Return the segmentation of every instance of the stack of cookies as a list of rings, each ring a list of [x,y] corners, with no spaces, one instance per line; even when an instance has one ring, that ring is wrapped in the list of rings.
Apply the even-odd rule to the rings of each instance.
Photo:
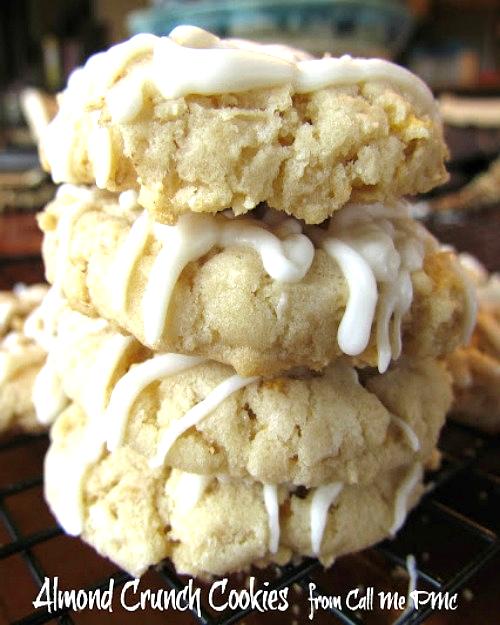
[[[41,147],[42,159],[57,183],[64,183],[40,217],[46,273],[52,286],[45,324],[56,332],[36,395],[37,410],[45,422],[55,419],[46,464],[46,497],[61,525],[137,576],[167,556],[180,572],[207,577],[271,562],[284,563],[297,556],[318,556],[324,564],[396,533],[421,494],[423,466],[430,461],[451,399],[450,379],[437,358],[464,341],[473,325],[474,308],[468,285],[453,254],[440,251],[436,241],[410,217],[402,195],[426,191],[445,179],[442,131],[432,96],[421,80],[390,62],[345,57],[316,60],[289,48],[220,39],[195,27],[178,27],[165,39],[143,34],[94,57],[72,75]]]

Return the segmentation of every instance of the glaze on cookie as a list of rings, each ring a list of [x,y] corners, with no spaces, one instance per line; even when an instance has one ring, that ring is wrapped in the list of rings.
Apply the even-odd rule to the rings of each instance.
[[[82,456],[81,445],[86,426],[86,414],[75,404],[71,404],[59,418],[52,429],[52,443],[45,460],[45,494],[51,509],[67,531],[78,534],[98,551],[135,576],[141,576],[149,566],[169,557],[178,572],[204,577],[246,569],[250,564],[286,563],[294,556],[318,556],[327,567],[340,555],[365,548],[391,535],[423,492],[420,464],[409,465],[402,470],[383,472],[369,485],[337,487],[327,503],[323,501],[324,490],[314,489],[302,492],[283,484],[268,492],[263,484],[249,480],[232,479],[224,476],[204,481],[195,498],[186,487],[193,484],[193,475],[167,468],[151,469],[143,457],[126,446],[110,454],[104,451],[90,463],[81,480],[81,490],[75,490],[72,479],[74,463]]]
[[[402,352],[418,357],[443,354],[468,338],[475,312],[468,286],[452,254],[439,251],[433,237],[405,213],[405,205],[351,205],[339,211],[325,227],[306,227],[299,221],[268,210],[260,219],[232,218],[231,213],[218,216],[184,215],[175,226],[158,225],[142,214],[131,198],[64,185],[39,219],[45,233],[43,249],[47,276],[80,311],[114,321],[150,348],[210,358],[233,366],[241,376],[270,375],[301,365],[318,371],[343,354],[351,355],[355,362],[377,367],[382,373]]]
[[[333,482],[368,484],[381,472],[426,459],[433,449],[451,401],[450,380],[443,367],[433,360],[406,360],[383,375],[371,370],[358,372],[344,360],[339,360],[319,375],[303,370],[270,379],[238,376],[229,366],[191,356],[151,353],[134,340],[98,319],[90,319],[69,309],[60,317],[58,336],[51,352],[52,382],[45,384],[46,394],[37,398],[36,406],[39,414],[46,415],[45,403],[52,405],[51,388],[81,405],[88,416],[88,436],[82,443],[87,461],[81,463],[81,475],[105,447],[112,452],[129,446],[145,457],[153,468],[168,466],[192,473],[211,476],[223,475],[270,484],[284,482],[311,487]]]
[[[159,221],[170,223],[186,212],[213,213],[230,208],[238,215],[252,210],[261,202],[311,223],[320,223],[348,202],[383,201],[427,191],[447,179],[443,162],[447,154],[436,106],[428,86],[407,70],[385,60],[324,57],[320,61],[276,47],[222,40],[195,27],[183,27],[162,38],[143,34],[90,58],[84,67],[74,72],[59,99],[59,112],[47,130],[41,149],[42,160],[56,182],[92,184],[113,191],[137,190],[140,203]]]

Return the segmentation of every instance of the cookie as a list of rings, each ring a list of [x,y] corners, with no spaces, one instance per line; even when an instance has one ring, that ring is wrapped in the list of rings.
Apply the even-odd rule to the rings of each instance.
[[[41,302],[47,293],[48,287],[42,284],[37,284],[29,286],[20,283],[16,285],[12,291],[0,291],[0,337],[4,336],[11,331],[22,331],[26,318]]]
[[[236,218],[231,214],[215,216],[189,214],[180,218],[176,226],[158,225],[138,210],[133,193],[117,195],[64,185],[39,219],[44,235],[43,251],[48,280],[62,290],[72,306],[87,314],[112,320],[153,350],[198,355],[231,365],[241,375],[273,375],[300,365],[319,371],[343,353],[353,357],[355,364],[377,366],[382,373],[402,351],[416,357],[434,356],[451,350],[463,341],[472,324],[473,312],[468,286],[452,254],[440,252],[434,239],[405,213],[405,205],[350,205],[337,212],[326,228],[306,227],[299,221],[269,210],[256,219]]]
[[[282,48],[222,40],[195,27],[180,27],[164,38],[143,34],[90,58],[84,67],[74,72],[59,99],[59,111],[45,134],[41,150],[42,162],[55,181],[95,185],[113,191],[137,190],[140,202],[159,222],[172,223],[185,212],[213,213],[230,208],[240,216],[262,203],[317,225],[349,201],[374,202],[427,191],[446,180],[444,161],[447,155],[438,112],[431,92],[421,80],[404,68],[379,59],[325,58],[319,61],[284,52]]]
[[[46,358],[46,351],[26,334],[27,318],[40,303],[47,290],[46,285],[36,285],[28,287],[18,284],[13,291],[0,291],[0,433],[10,429],[28,432],[37,432],[44,428],[36,420],[32,397],[32,391],[36,377]]]
[[[329,565],[340,555],[364,548],[396,532],[403,523],[407,512],[417,501],[423,490],[421,465],[416,464],[380,474],[375,483],[366,486],[334,484],[306,491],[296,490],[284,484],[276,488],[249,481],[220,477],[206,480],[197,476],[166,468],[150,469],[144,457],[127,446],[110,453],[101,450],[93,459],[85,456],[86,417],[81,408],[72,403],[57,420],[51,431],[52,442],[45,461],[45,494],[52,511],[66,530],[73,534],[80,534],[83,539],[134,576],[142,575],[148,567],[169,556],[178,572],[200,576],[221,575],[246,568],[252,564],[285,563],[295,556],[318,555],[325,565]]]
[[[0,433],[10,430],[31,433],[41,432],[46,428],[37,421],[31,395],[34,384],[45,357],[45,353],[39,353],[35,364],[27,364],[17,371],[15,375],[6,379],[0,376]],[[6,350],[0,345],[0,365],[4,362]]]
[[[481,429],[492,434],[500,432],[500,275],[490,274],[475,259],[467,255],[461,255],[460,259],[466,270],[475,282],[478,299],[478,307],[477,322],[470,343],[466,346],[456,350],[445,359],[452,376],[455,399],[452,409],[452,417],[461,422]]]
[[[433,360],[406,360],[382,376],[371,369],[358,372],[341,358],[319,375],[303,370],[271,379],[239,376],[228,366],[194,357],[148,352],[136,341],[116,331],[100,319],[89,319],[74,311],[69,311],[60,318],[59,334],[46,367],[52,367],[56,382],[44,385],[49,390],[60,386],[67,396],[82,406],[91,419],[95,438],[112,450],[126,446],[141,454],[153,466],[167,465],[184,471],[207,475],[227,475],[275,484],[283,482],[314,487],[329,481],[358,484],[371,483],[379,473],[418,461],[425,461],[434,448],[451,400],[449,377],[442,366]],[[54,404],[49,391],[37,404],[38,414],[45,414],[45,401],[50,406]]]

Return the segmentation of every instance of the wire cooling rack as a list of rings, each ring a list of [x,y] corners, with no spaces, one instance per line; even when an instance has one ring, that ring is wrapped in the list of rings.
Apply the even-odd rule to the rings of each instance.
[[[392,580],[404,594],[408,579],[398,582],[394,572],[402,572],[408,553],[416,557],[418,587],[453,594],[464,588],[467,581],[488,563],[500,550],[499,530],[500,488],[499,438],[485,437],[464,426],[451,423],[444,430],[440,445],[443,455],[440,468],[430,476],[428,491],[417,509],[412,512],[395,540],[387,541],[359,555],[342,558],[330,571],[325,572],[316,560],[306,559],[297,564],[267,569],[259,575],[273,580],[268,589],[293,588],[296,594],[333,595],[339,590],[337,569],[342,570],[340,577],[349,579],[349,570],[355,584],[359,581],[361,560],[379,571],[392,572],[387,579]],[[45,434],[36,437],[21,436],[3,440],[0,444],[0,461],[9,454],[21,461],[33,447],[39,449],[38,464],[32,469],[23,465],[24,471],[37,471],[0,486],[0,517],[4,527],[0,527],[5,537],[0,544],[0,566],[17,558],[17,586],[23,585],[22,574],[29,577],[34,588],[30,598],[19,601],[8,623],[22,625],[55,622],[66,624],[78,623],[78,613],[65,608],[50,612],[46,609],[33,610],[32,603],[46,576],[59,574],[57,568],[66,558],[59,559],[55,570],[48,571],[43,563],[55,542],[63,537],[62,530],[53,522],[41,523],[51,519],[41,497],[42,486],[41,461],[47,442]],[[169,614],[165,612],[153,622],[173,623],[200,623],[204,625],[229,625],[257,618],[247,610],[230,610],[217,614],[207,605],[202,605],[200,613]],[[112,577],[116,589],[132,578],[122,571],[111,569],[109,563],[93,555],[99,562],[97,580],[89,579],[89,570],[85,571],[78,587],[88,589],[107,588]],[[177,575],[166,563],[147,574],[146,583],[157,588],[182,589],[189,579]],[[356,625],[374,621],[365,620],[367,613],[334,606],[322,611],[320,622]],[[25,510],[39,525],[34,532],[21,521],[16,511],[15,500],[37,490],[40,497],[39,509],[35,504],[25,504]],[[414,625],[426,621],[433,610],[430,605],[399,614],[398,625]],[[72,571],[86,568],[77,554]],[[86,619],[85,623],[106,621],[106,616],[98,615],[95,621]],[[285,622],[298,624],[300,619],[290,615]],[[79,540],[69,538],[81,549],[89,551]],[[267,615],[251,622],[267,622]],[[299,622],[310,622],[303,612]],[[313,581],[316,587],[314,593],[309,586]],[[295,605],[295,616],[301,609]],[[3,569],[10,571],[13,565]]]

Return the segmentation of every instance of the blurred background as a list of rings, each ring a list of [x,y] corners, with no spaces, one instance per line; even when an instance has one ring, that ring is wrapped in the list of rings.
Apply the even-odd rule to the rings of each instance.
[[[92,54],[137,33],[146,31],[165,36],[177,24],[190,23],[224,36],[256,39],[265,42],[284,42],[320,56],[326,53],[385,57],[406,66],[426,80],[440,100],[450,152],[450,181],[427,198],[416,198],[415,212],[446,242],[476,253],[489,269],[499,269],[500,256],[495,235],[498,231],[500,199],[500,66],[500,2],[496,0],[189,0],[3,0],[0,4],[0,288],[9,288],[16,281],[34,282],[43,276],[39,257],[40,237],[33,215],[52,197],[55,188],[40,168],[35,145],[37,133],[56,112],[54,94],[63,88],[71,71]]]

